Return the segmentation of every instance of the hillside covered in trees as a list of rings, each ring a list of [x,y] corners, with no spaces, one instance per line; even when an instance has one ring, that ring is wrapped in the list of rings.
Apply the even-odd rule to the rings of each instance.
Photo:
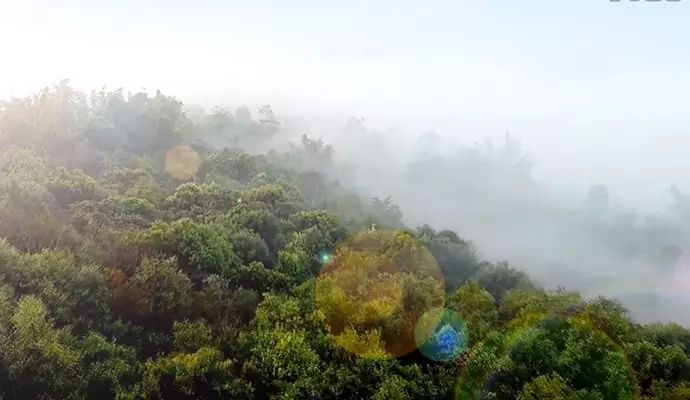
[[[30,97],[0,102],[0,346],[0,399],[571,399],[690,399],[690,331],[676,324],[639,325],[615,299],[585,297],[569,290],[544,290],[507,262],[495,263],[480,260],[471,239],[451,230],[404,226],[401,209],[389,198],[366,197],[341,183],[329,173],[336,148],[303,135],[301,142],[279,150],[259,151],[282,134],[281,123],[269,106],[260,107],[256,119],[247,108],[192,116],[177,99],[165,95],[102,90],[86,95],[63,83]]]

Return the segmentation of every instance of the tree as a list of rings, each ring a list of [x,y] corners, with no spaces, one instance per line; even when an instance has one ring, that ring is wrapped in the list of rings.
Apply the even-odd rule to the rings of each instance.
[[[250,399],[253,391],[251,385],[234,375],[232,361],[223,358],[221,353],[214,348],[204,347],[193,353],[178,353],[146,362],[144,366],[144,375],[141,381],[130,391],[120,397],[127,399],[166,399],[170,398],[191,399],[202,399],[206,400],[230,398],[243,399]]]
[[[549,375],[541,375],[525,385],[517,398],[519,400],[573,400],[596,399],[602,397],[586,391],[575,391],[557,374]]]
[[[470,398],[480,392],[485,396],[500,398],[511,398],[535,396],[557,396],[561,394],[568,396],[574,391],[578,398],[608,398],[635,399],[636,387],[634,376],[622,352],[601,332],[590,328],[576,320],[557,316],[548,316],[528,326],[518,327],[506,335],[489,336],[482,345],[476,347],[470,356],[470,362],[463,376],[465,381],[459,390],[462,398]],[[573,391],[568,390],[562,383],[566,383]],[[549,375],[553,377],[532,380]],[[554,373],[561,377],[555,379]]]
[[[177,187],[173,195],[165,199],[165,207],[169,210],[173,211],[173,215],[177,218],[188,217],[193,218],[197,218],[214,213],[222,213],[231,208],[232,201],[232,197],[217,184],[207,184],[185,183]]]
[[[275,263],[271,255],[267,244],[259,235],[252,231],[246,230],[237,230],[231,233],[230,238],[235,252],[243,264],[249,264],[254,261],[260,262],[266,265],[271,265]]]
[[[257,331],[251,345],[249,363],[255,375],[257,373],[259,394],[264,390],[270,393],[280,393],[292,391],[294,385],[302,385],[306,381],[315,381],[319,368],[319,357],[309,346],[303,333],[296,331],[287,331],[279,329],[271,329],[266,331]]]
[[[201,177],[208,181],[225,177],[241,184],[246,184],[259,173],[255,158],[248,154],[243,152],[235,152],[226,148],[219,152],[213,153],[203,162],[201,170],[202,171]]]
[[[169,223],[159,222],[152,225],[142,236],[142,242],[154,252],[158,251],[170,256],[176,256],[192,279],[199,281],[210,274],[216,273],[226,275],[238,266],[238,259],[234,253],[232,245],[218,225],[198,223],[185,218]]]
[[[141,263],[135,273],[115,296],[116,306],[124,316],[156,329],[166,331],[178,317],[188,315],[190,309],[192,284],[190,280],[182,271],[174,258],[162,260],[146,258]]]
[[[55,329],[44,305],[40,300],[32,296],[25,296],[19,300],[11,320],[11,334],[3,339],[2,356],[6,363],[10,381],[15,394],[22,398],[53,398],[76,399],[84,392],[85,382],[81,379],[80,356],[78,351],[67,344],[73,340],[67,332]]]
[[[90,332],[81,342],[79,346],[86,377],[86,386],[85,393],[88,398],[114,398],[135,383],[138,377],[137,372],[140,366],[136,353],[132,348],[111,342],[98,333]]]
[[[81,201],[92,200],[97,197],[99,190],[97,183],[94,179],[78,170],[69,170],[65,168],[57,168],[52,173],[47,184],[47,188],[61,207],[66,208],[73,203]]]
[[[494,329],[498,322],[498,310],[494,297],[475,282],[468,282],[449,295],[446,300],[446,307],[450,308],[458,312],[460,316],[464,319],[467,325],[469,332],[470,343],[478,342],[483,339]]]
[[[2,134],[2,145],[15,145],[28,147],[35,146],[49,151],[58,159],[64,160],[70,149],[82,132],[87,121],[88,108],[84,95],[72,88],[66,79],[51,88],[47,87],[35,95],[24,98],[15,98],[5,104],[0,115],[0,130]]]
[[[470,242],[460,239],[455,232],[447,230],[436,233],[431,227],[425,226],[417,229],[417,235],[422,243],[424,243],[437,261],[444,275],[446,287],[447,291],[452,291],[475,275],[479,268],[479,263],[476,256],[474,245]]]
[[[548,292],[541,289],[532,288],[530,289],[514,289],[506,293],[503,299],[501,310],[504,318],[509,320],[522,318],[529,319],[537,315],[567,315],[575,311],[581,311],[583,308],[583,302],[579,294],[565,291]]]
[[[690,331],[676,324],[638,324],[620,303],[606,298],[583,299],[577,292],[541,288],[511,264],[481,262],[472,242],[449,230],[438,230],[426,225],[410,231],[403,225],[401,209],[385,196],[368,200],[337,180],[357,180],[355,168],[341,165],[341,148],[304,135],[299,143],[263,153],[275,141],[282,141],[279,119],[268,105],[260,108],[255,120],[248,108],[187,116],[190,108],[168,95],[105,90],[83,95],[64,83],[29,97],[0,103],[0,399],[441,399],[688,399],[690,391]],[[446,157],[427,146],[424,157],[407,165],[405,180],[416,193],[394,192],[407,204],[415,198],[437,213],[444,201],[457,206],[467,225],[496,223],[508,215],[512,221],[534,222],[534,209],[546,208],[539,219],[598,229],[588,232],[604,246],[634,257],[654,256],[666,248],[666,259],[675,263],[687,232],[682,225],[684,194],[674,191],[677,218],[664,217],[638,224],[619,212],[593,225],[581,214],[547,206],[530,174],[529,161],[516,141],[507,136],[505,146],[488,145],[463,148]],[[344,133],[367,141],[367,154],[358,154],[359,168],[380,172],[375,192],[386,193],[386,183],[405,165],[390,166],[389,155],[398,150],[385,141],[381,132],[367,130],[360,120],[352,120]],[[194,178],[180,185],[165,167],[172,148],[182,148],[200,166]],[[601,191],[596,189],[590,202],[601,209]]]
[[[161,183],[151,168],[147,167],[130,168],[120,167],[115,167],[108,170],[104,178],[104,186],[111,191],[123,196],[130,197],[136,197],[145,199],[154,204],[158,204],[163,197],[163,188]]]
[[[173,327],[174,347],[176,351],[184,353],[193,353],[204,347],[213,347],[213,333],[210,328],[200,321],[194,322],[185,321],[183,322],[175,321]]]
[[[485,262],[480,265],[479,271],[476,276],[478,283],[488,291],[494,298],[501,299],[512,289],[527,289],[535,287],[525,273],[517,270],[509,266],[507,262],[495,264]]]
[[[83,333],[91,329],[105,328],[110,322],[110,299],[106,278],[102,270],[96,265],[80,264],[73,255],[64,251],[54,250],[44,250],[40,253],[22,256],[18,272],[22,275],[14,284],[18,293],[32,294],[41,299],[47,306],[56,322],[62,326],[70,324],[73,330],[79,333]]]

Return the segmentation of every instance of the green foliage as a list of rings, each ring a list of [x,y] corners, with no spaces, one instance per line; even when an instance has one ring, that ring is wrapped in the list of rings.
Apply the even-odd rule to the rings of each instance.
[[[615,301],[601,297],[588,303],[583,312],[583,317],[590,321],[592,325],[599,329],[607,335],[619,345],[630,340],[633,333],[633,326],[627,315],[627,310],[619,303]]]
[[[403,400],[409,398],[406,389],[406,385],[405,381],[401,378],[397,376],[394,376],[386,380],[385,380],[377,390],[372,398],[374,400]]]
[[[494,298],[476,282],[468,282],[449,295],[446,300],[446,307],[453,309],[464,319],[468,328],[470,343],[474,343],[483,339],[494,329],[498,322],[498,309]]]
[[[652,324],[643,326],[639,328],[639,333],[641,337],[659,346],[675,345],[683,349],[686,353],[690,352],[690,330],[684,328],[674,323],[668,324]]]
[[[551,375],[541,375],[525,385],[517,398],[519,400],[568,400],[601,399],[601,396],[587,391],[575,391],[557,374]]]
[[[279,295],[267,294],[259,306],[253,322],[257,329],[264,330],[274,328],[278,328],[286,330],[295,330],[306,327],[306,323],[299,301],[293,298]]]
[[[19,300],[11,320],[11,333],[9,337],[3,338],[2,357],[7,368],[8,378],[11,382],[18,381],[13,392],[22,398],[56,398],[75,399],[80,398],[85,389],[85,383],[79,375],[80,354],[76,349],[71,347],[69,334],[55,329],[44,304],[34,296],[25,296]]]
[[[287,331],[277,328],[273,329],[256,331],[252,340],[249,360],[245,366],[250,374],[257,376],[260,387],[270,391],[287,392],[295,391],[297,385],[303,385],[305,381],[315,380],[319,370],[319,357],[307,343],[305,335],[298,331]]]
[[[507,262],[493,264],[485,262],[481,264],[475,279],[496,299],[502,299],[506,293],[513,289],[529,289],[534,287],[533,284],[525,273],[517,270],[509,266]]]
[[[213,334],[210,328],[201,322],[190,322],[186,321],[182,322],[176,321],[173,326],[174,347],[176,351],[184,353],[193,353],[199,350],[203,347],[209,347],[213,341]]]
[[[124,197],[119,199],[119,204],[125,214],[132,215],[136,215],[149,220],[153,218],[156,215],[157,211],[155,207],[152,203],[145,199],[136,197]]]
[[[89,176],[78,170],[71,170],[62,167],[54,169],[47,184],[47,189],[54,197],[58,204],[65,208],[74,203],[79,201],[92,200],[98,195],[99,189],[96,180]]]
[[[549,292],[539,289],[513,289],[505,294],[502,305],[502,309],[503,317],[508,319],[519,318],[528,318],[532,315],[557,314],[562,314],[566,313],[571,309],[576,309],[582,304],[582,300],[579,295],[580,294],[561,291],[557,292]]]
[[[604,298],[585,300],[576,292],[542,290],[522,272],[506,263],[480,262],[473,244],[452,231],[423,226],[414,231],[405,230],[400,209],[389,197],[365,199],[333,180],[335,147],[306,136],[286,151],[258,154],[267,139],[281,136],[281,125],[270,106],[261,106],[255,120],[247,107],[204,114],[184,111],[182,103],[166,95],[101,90],[86,96],[63,82],[33,96],[0,103],[0,399],[518,399],[523,400],[690,399],[690,330],[674,324],[637,325],[618,302]],[[470,337],[456,359],[444,362],[425,359],[414,334],[443,307],[458,313]],[[444,182],[438,171],[447,169],[470,203],[478,199],[469,182],[487,177],[489,172],[477,162],[446,163],[428,160],[410,165],[409,181]],[[181,185],[164,169],[165,154],[178,144],[191,145],[202,159],[198,174]],[[502,168],[516,168],[519,184],[527,184],[525,159],[518,150]],[[350,121],[348,133],[362,130],[361,121]],[[601,187],[594,205],[602,207]],[[674,192],[678,203],[683,193]]]
[[[160,222],[153,224],[148,230],[143,233],[142,241],[154,251],[158,251],[171,256],[177,256],[185,267],[194,278],[214,273],[227,274],[237,267],[238,261],[233,251],[232,245],[218,226],[200,223],[185,218],[170,223]]]
[[[162,399],[177,398],[212,399],[233,398],[244,399],[251,398],[252,388],[245,382],[233,375],[232,360],[223,359],[222,354],[217,350],[206,346],[193,353],[179,353],[146,362],[141,382],[135,385],[132,391],[122,394],[119,398],[128,399]]]
[[[84,127],[88,110],[86,103],[86,96],[70,87],[68,81],[64,80],[51,88],[46,88],[34,95],[24,98],[16,98],[6,104],[0,114],[0,130],[3,134],[2,139],[2,145],[34,146],[52,150],[62,161],[68,157],[68,153]]]
[[[158,180],[151,168],[147,167],[130,168],[122,167],[114,167],[107,172],[104,178],[104,186],[115,193],[127,197],[136,197],[145,199],[154,204],[158,203],[163,198],[163,183]]]
[[[51,314],[60,325],[70,325],[76,330],[81,332],[98,327],[103,328],[109,323],[110,309],[109,289],[103,271],[95,265],[80,265],[71,254],[61,251],[45,250],[40,253],[23,256],[17,273],[23,275],[14,283],[17,293],[25,293],[37,296],[51,310]]]
[[[302,211],[295,214],[290,217],[290,221],[295,225],[296,229],[301,230],[305,230],[311,228],[316,228],[325,238],[329,242],[323,243],[324,247],[332,247],[338,242],[342,241],[346,237],[346,232],[339,222],[336,216],[326,211],[316,210],[311,210],[309,211]]]
[[[646,393],[651,394],[655,383],[662,382],[674,382],[687,379],[690,375],[690,361],[685,353],[677,346],[671,345],[660,348],[646,341],[629,344],[626,348],[627,359],[630,361],[632,367],[636,373],[637,381],[641,389]]]
[[[392,202],[391,197],[388,197],[384,199],[380,199],[376,197],[373,197],[370,207],[371,208],[370,217],[373,221],[378,222],[382,227],[391,228],[399,228],[404,226],[402,222],[402,212],[399,207]]]
[[[37,251],[45,248],[66,247],[76,247],[79,239],[66,218],[64,209],[72,199],[79,199],[79,193],[74,198],[69,195],[71,189],[78,193],[83,189],[88,193],[81,193],[89,197],[89,189],[74,187],[69,184],[62,186],[51,180],[51,173],[44,161],[35,152],[22,150],[7,153],[7,159],[1,163],[0,167],[4,173],[0,178],[0,237],[4,237],[14,245],[25,251]],[[58,194],[64,196],[62,205],[51,192],[51,187]],[[67,186],[71,188],[63,191]]]
[[[294,233],[291,237],[284,249],[278,252],[278,266],[279,270],[287,275],[295,278],[301,280],[309,276],[311,272],[309,255],[308,254],[304,247],[306,247],[304,243],[306,239],[302,233]]]
[[[139,303],[141,307],[138,311],[145,316],[152,314],[156,315],[167,316],[172,319],[187,312],[190,300],[191,283],[189,279],[179,267],[174,258],[163,260],[146,258],[141,263],[134,275],[128,280],[125,287],[130,290],[131,296],[138,296],[132,300]]]
[[[445,278],[446,289],[450,292],[466,281],[473,277],[479,268],[479,264],[475,253],[475,249],[473,244],[460,238],[455,232],[446,230],[437,233],[430,226],[425,226],[418,229],[417,235],[422,243],[426,245],[440,266]]]
[[[293,186],[284,184],[272,184],[251,188],[241,194],[243,201],[260,203],[266,206],[276,215],[285,218],[298,211],[299,204],[303,201],[301,194],[297,188]]]
[[[231,208],[232,200],[229,194],[225,192],[216,184],[207,184],[185,183],[177,188],[172,196],[168,197],[165,201],[165,207],[171,210],[177,218],[186,217],[197,217],[209,214],[215,212],[225,212]]]
[[[182,109],[182,103],[171,97],[166,96],[158,91],[154,97],[142,92],[123,97],[122,91],[108,92],[104,90],[93,95],[91,99],[98,113],[96,118],[91,120],[85,131],[88,140],[94,147],[105,150],[119,148],[134,154],[144,154],[161,149],[170,149],[180,141],[190,127],[190,122],[186,117]]]
[[[266,269],[261,262],[255,261],[248,265],[239,267],[233,274],[229,280],[237,287],[251,288],[260,292],[277,291],[286,291],[294,280],[290,276],[276,270]]]
[[[483,389],[497,398],[514,398],[520,396],[547,396],[561,393],[566,396],[572,395],[563,383],[577,391],[585,391],[586,395],[578,398],[603,398],[634,399],[637,389],[633,374],[623,354],[602,332],[594,330],[578,321],[559,317],[547,317],[532,327],[522,328],[499,340],[497,349],[492,350],[493,354],[476,354],[478,359],[471,364],[467,373],[473,378],[468,380],[466,393],[472,393],[471,385],[480,385],[487,380],[491,384]],[[529,383],[540,376],[547,376],[555,372],[560,377]],[[501,354],[500,358],[495,358],[495,352]]]
[[[280,219],[269,210],[267,205],[255,202],[250,204],[244,201],[235,206],[231,211],[229,219],[237,230],[247,230],[256,233],[267,245],[270,252],[274,254],[280,246],[282,240]]]
[[[222,180],[223,177],[246,185],[258,172],[256,159],[244,152],[237,153],[225,148],[223,151],[213,154],[204,162],[200,168],[200,175],[207,180]]]
[[[221,329],[230,328],[236,325],[246,325],[253,316],[260,299],[258,295],[254,289],[237,288],[233,286],[231,281],[223,278],[217,275],[211,275],[204,280],[200,291],[196,293],[195,312]]]
[[[231,233],[230,238],[235,252],[243,264],[248,264],[254,261],[258,261],[268,265],[274,264],[267,244],[259,235],[252,231],[244,230],[240,230]]]
[[[114,398],[124,389],[136,382],[140,365],[134,350],[130,348],[110,342],[100,334],[90,332],[79,345],[82,356],[82,363],[86,368],[86,379],[87,383],[86,392],[88,398]]]

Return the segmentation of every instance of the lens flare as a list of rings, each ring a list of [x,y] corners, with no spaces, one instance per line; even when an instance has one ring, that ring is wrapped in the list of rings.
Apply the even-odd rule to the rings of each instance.
[[[420,352],[429,359],[436,361],[450,361],[455,359],[461,355],[467,346],[468,333],[466,325],[462,318],[454,311],[447,308],[437,308],[426,312],[419,320],[415,329],[415,338]]]
[[[335,343],[348,351],[364,357],[399,357],[416,350],[415,327],[419,319],[428,311],[443,306],[445,297],[443,278],[437,263],[426,248],[409,233],[392,231],[367,231],[351,237],[338,247],[333,254],[323,253],[319,256],[324,265],[315,282],[316,308],[323,314],[325,323]],[[434,333],[430,328],[428,335]]]
[[[322,264],[326,264],[331,261],[331,256],[328,252],[324,251],[323,250],[320,254],[319,252],[319,259]]]
[[[165,166],[168,173],[174,178],[178,180],[185,181],[194,177],[198,171],[200,163],[200,157],[198,153],[189,146],[180,145],[175,147],[166,153]]]

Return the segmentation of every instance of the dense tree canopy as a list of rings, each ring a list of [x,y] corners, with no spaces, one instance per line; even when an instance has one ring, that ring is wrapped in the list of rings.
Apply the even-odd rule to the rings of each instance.
[[[585,299],[576,292],[544,290],[511,264],[480,261],[472,242],[453,231],[405,227],[400,208],[389,198],[363,198],[336,182],[331,175],[333,147],[307,137],[285,151],[256,154],[259,144],[281,134],[281,125],[269,106],[260,107],[256,121],[248,108],[220,110],[190,119],[180,101],[166,95],[101,91],[85,96],[64,82],[25,99],[13,99],[0,106],[0,399],[452,399],[690,399],[690,331],[676,325],[637,325],[619,303],[607,298]],[[174,172],[169,167],[177,145],[196,155],[177,160]],[[604,191],[600,187],[591,194],[593,206],[601,207]]]

